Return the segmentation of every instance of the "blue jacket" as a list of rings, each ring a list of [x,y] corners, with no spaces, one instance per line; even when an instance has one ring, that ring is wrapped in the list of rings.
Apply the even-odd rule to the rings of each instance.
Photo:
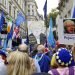
[[[41,72],[48,72],[50,69],[50,59],[47,55],[43,54],[39,53],[41,54],[37,54],[35,57],[36,61],[37,59],[40,66]]]

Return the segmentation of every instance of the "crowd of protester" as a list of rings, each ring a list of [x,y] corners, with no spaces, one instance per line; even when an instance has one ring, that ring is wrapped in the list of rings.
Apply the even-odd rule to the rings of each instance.
[[[62,45],[64,44],[56,46],[57,47],[53,49],[51,48],[47,48],[47,51],[45,47],[45,46],[41,44],[35,45],[34,50],[31,51],[33,52],[30,52],[28,46],[25,44],[21,44],[14,50],[13,50],[10,48],[6,48],[6,50],[0,49],[0,75],[75,75],[75,43],[74,45],[69,47],[70,46]]]

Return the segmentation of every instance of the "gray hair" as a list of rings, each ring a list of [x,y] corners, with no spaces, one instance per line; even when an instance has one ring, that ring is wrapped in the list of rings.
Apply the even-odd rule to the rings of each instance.
[[[18,51],[28,53],[28,46],[25,44],[21,44],[20,46],[19,44]]]

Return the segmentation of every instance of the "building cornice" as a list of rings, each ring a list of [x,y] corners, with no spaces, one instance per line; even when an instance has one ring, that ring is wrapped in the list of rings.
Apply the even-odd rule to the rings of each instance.
[[[65,7],[65,3],[69,1],[70,0],[60,0],[58,5],[60,5],[56,8],[59,10],[62,8],[60,7]]]
[[[38,7],[36,1],[32,1],[28,0],[25,2],[31,2],[35,3],[36,8],[38,9]]]
[[[6,11],[6,7],[2,4],[0,2],[0,10],[5,12],[3,13],[6,15],[9,13]]]
[[[12,0],[12,1],[15,5],[22,13],[25,17],[25,13],[16,0]]]

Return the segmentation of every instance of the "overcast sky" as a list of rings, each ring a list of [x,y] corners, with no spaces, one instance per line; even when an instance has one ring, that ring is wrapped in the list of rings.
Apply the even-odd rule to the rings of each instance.
[[[47,14],[52,10],[50,9],[56,8],[58,5],[59,0],[47,0]],[[43,15],[43,7],[45,3],[46,0],[35,0],[37,4],[38,8],[38,12]]]

